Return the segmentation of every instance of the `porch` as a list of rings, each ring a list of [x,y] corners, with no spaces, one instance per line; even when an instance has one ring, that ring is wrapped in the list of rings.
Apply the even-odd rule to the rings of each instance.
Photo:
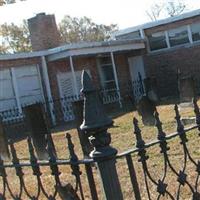
[[[88,43],[68,45],[51,49],[45,52],[41,52],[18,55],[19,58],[25,59],[28,64],[18,61],[17,65],[9,68],[4,67],[0,72],[0,83],[4,89],[0,96],[0,111],[4,121],[14,120],[10,116],[15,116],[15,119],[19,121],[23,119],[23,106],[37,102],[43,102],[49,114],[51,123],[55,125],[63,121],[72,121],[74,118],[72,103],[81,99],[81,72],[83,69],[88,72],[98,90],[104,104],[116,104],[122,108],[124,99],[128,96],[139,96],[143,88],[142,81],[145,76],[144,68],[142,58],[145,46],[143,40],[128,40],[124,41],[115,41]],[[28,62],[32,56],[36,60],[32,63]],[[15,58],[11,58],[14,60],[15,63]],[[36,53],[36,58],[34,57]]]
[[[123,102],[129,95],[134,96],[136,100],[140,94],[144,91],[143,79],[145,78],[145,73],[142,55],[145,53],[143,40],[135,40],[133,41],[114,41],[101,43],[95,46],[94,44],[89,47],[83,45],[82,47],[73,48],[65,50],[61,50],[46,57],[46,67],[48,70],[48,75],[51,92],[51,98],[64,99],[72,96],[77,97],[77,101],[80,97],[81,83],[81,70],[86,70],[92,79],[95,85],[98,89],[99,93],[104,104],[111,104],[116,103],[121,107],[123,106]]]

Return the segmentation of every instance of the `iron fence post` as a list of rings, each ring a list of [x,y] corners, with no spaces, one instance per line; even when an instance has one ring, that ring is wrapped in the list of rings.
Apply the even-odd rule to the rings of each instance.
[[[10,158],[10,154],[8,146],[8,142],[7,137],[5,131],[4,125],[1,116],[0,118],[0,158],[3,160],[8,160]]]
[[[81,124],[80,129],[86,132],[90,136],[89,139],[95,149],[89,154],[97,163],[98,168],[106,200],[123,200],[121,189],[117,172],[116,167],[116,158],[117,150],[110,146],[111,141],[111,137],[107,130],[113,123],[112,120],[107,117],[103,109],[103,106],[89,76],[86,71],[83,71],[82,78],[82,91],[84,95],[84,102],[83,121],[82,126]]]

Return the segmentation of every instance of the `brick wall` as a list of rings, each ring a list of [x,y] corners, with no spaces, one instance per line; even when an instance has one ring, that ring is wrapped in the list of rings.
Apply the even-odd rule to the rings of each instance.
[[[194,23],[200,22],[200,16],[196,16],[191,18],[185,19],[171,23],[163,25],[161,25],[154,27],[144,30],[145,35],[150,35],[152,33],[163,31],[167,30],[172,29],[186,25],[188,25]]]
[[[128,58],[126,54],[118,54],[114,56],[115,60],[116,68],[118,79],[120,90],[121,92],[121,96],[125,96],[128,91],[128,83],[129,83],[131,79],[129,71]]]
[[[60,35],[58,31],[54,15],[45,15],[45,13],[42,13],[38,14],[34,17],[28,20],[28,24],[30,33],[31,42],[33,51],[35,51],[47,49],[59,46],[61,44],[61,40]]]
[[[37,57],[33,58],[20,59],[6,60],[0,60],[0,69],[7,68],[22,66],[29,65],[34,65],[39,64],[39,65],[41,64],[41,60],[40,57]]]
[[[196,88],[200,88],[199,80],[200,74],[200,46],[196,44],[196,46],[185,47],[181,48],[177,48],[166,51],[162,51],[159,53],[155,53],[149,54],[144,56],[145,69],[147,76],[152,76],[157,78],[158,92],[160,97],[173,96],[177,96],[178,94],[177,77],[177,69],[179,68],[183,76],[184,75],[188,75],[190,74],[195,76],[196,82],[195,84]]]
[[[100,86],[100,79],[97,66],[96,56],[91,56],[89,57],[76,57],[73,59],[74,63],[74,67],[75,71],[79,71],[85,69],[89,69],[92,77],[92,80],[96,87],[99,88]]]
[[[130,76],[129,69],[128,60],[128,56],[133,56],[133,54],[129,54],[125,53],[124,54],[120,53],[121,54],[114,54],[114,56],[116,67],[117,74],[120,88],[122,96],[126,95],[128,88],[128,84],[131,78]],[[71,72],[69,58],[66,58],[66,59],[58,61],[49,62],[48,64],[48,68],[50,84],[52,92],[52,96],[55,98],[59,98],[59,92],[57,80],[57,73],[62,72]],[[89,69],[92,77],[92,80],[96,88],[100,88],[101,87],[100,80],[100,76],[98,70],[96,58],[95,56],[91,56],[87,57],[73,57],[73,61],[74,69],[75,71],[79,71],[85,69]],[[134,54],[137,55],[139,54]]]
[[[52,95],[54,98],[58,98],[60,97],[59,92],[57,78],[57,73],[62,72],[71,72],[69,58],[67,58],[62,60],[50,62],[48,64],[48,71],[49,75],[50,85],[52,91]],[[97,70],[96,62],[96,58],[94,57],[73,57],[73,60],[74,70],[77,71],[85,69],[89,69],[94,83],[97,88],[99,87],[99,76]]]
[[[158,90],[160,97],[173,96],[178,96],[177,73],[177,69],[180,68],[182,75],[187,74],[187,75],[192,74],[196,79],[195,86],[199,94],[200,92],[200,78],[198,78],[200,74],[200,48],[199,44],[190,45],[192,44],[187,44],[180,47],[174,47],[168,50],[164,50],[159,52],[154,52],[144,55],[145,66],[145,70],[148,76],[153,76],[157,78]],[[153,33],[167,30],[183,26],[200,22],[200,16],[196,16],[191,18],[182,20],[175,22],[150,28],[144,31],[147,36]]]

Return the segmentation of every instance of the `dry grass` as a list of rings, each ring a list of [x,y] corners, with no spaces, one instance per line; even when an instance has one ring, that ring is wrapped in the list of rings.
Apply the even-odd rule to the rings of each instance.
[[[138,118],[140,127],[142,131],[142,135],[146,143],[147,142],[151,141],[157,137],[157,130],[153,127],[147,127],[142,124],[140,118],[136,112],[129,112],[131,113],[122,114],[114,119],[114,126],[108,130],[112,137],[112,146],[118,149],[118,153],[135,147],[135,137],[133,133],[133,127],[132,122],[133,116]],[[161,179],[163,172],[163,158],[160,152],[159,146],[148,148],[147,153],[150,157],[148,161],[149,170],[155,180]],[[125,200],[133,199],[133,193],[125,159],[119,159],[116,164]],[[158,110],[160,114],[160,118],[163,123],[163,128],[167,134],[176,131],[176,124],[174,118],[175,115],[171,104],[166,106],[159,106]],[[182,147],[180,144],[179,137],[169,142],[170,149],[169,154],[172,163],[178,172],[182,169],[183,157],[183,152]],[[67,143],[65,137],[65,131],[53,134],[53,139],[55,143],[57,154],[59,159],[69,159],[69,154],[67,148]],[[191,131],[188,136],[189,139],[188,146],[192,155],[196,159],[198,159],[200,154],[200,149],[198,148],[200,140],[195,131]],[[141,195],[143,199],[147,199],[141,163],[138,163],[138,158],[135,153],[133,157],[134,164],[135,166],[139,184],[141,191]],[[42,179],[46,189],[50,194],[54,189],[54,183],[49,167],[41,167],[42,175],[41,179]],[[36,189],[37,187],[35,178],[32,174],[31,168],[23,168],[24,178],[28,189],[32,194],[36,193]],[[29,159],[27,144],[25,140],[15,143],[17,151],[18,158],[25,160]],[[75,178],[71,174],[70,166],[60,166],[59,168],[62,173],[60,176],[62,183],[74,183]],[[168,189],[174,194],[176,194],[178,185],[176,180],[177,178],[169,169],[167,176],[166,182],[168,185]],[[15,174],[15,169],[8,169],[7,171],[9,183],[11,186],[13,191],[17,193],[18,190],[17,186],[19,182]],[[75,146],[75,151],[80,159],[83,157],[76,130],[73,129],[69,131],[72,137],[73,142]],[[81,169],[82,173],[81,178],[83,185],[85,199],[91,199],[84,167],[81,164]],[[186,172],[188,173],[188,178],[194,185],[194,178],[196,174],[194,166],[189,162]],[[98,194],[100,199],[103,199],[97,168],[93,167],[94,174],[97,185]],[[184,187],[182,190],[183,195],[180,199],[190,199],[190,192],[188,187]],[[191,107],[180,111],[182,116],[194,116]],[[153,199],[157,199],[155,195],[156,187],[149,182],[152,198]],[[46,199],[42,194],[39,199]],[[12,199],[8,194],[6,199]],[[23,196],[22,200],[30,198]],[[168,199],[166,196],[160,199]],[[60,199],[57,195],[56,199]]]

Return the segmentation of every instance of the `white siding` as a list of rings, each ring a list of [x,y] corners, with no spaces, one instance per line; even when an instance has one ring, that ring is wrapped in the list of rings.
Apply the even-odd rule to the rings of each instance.
[[[12,78],[11,73],[9,69],[5,69],[0,71],[0,111],[6,110],[11,108],[16,107],[16,102],[15,95],[12,83]]]
[[[76,92],[75,87],[73,83],[73,77],[71,72],[67,72],[63,73],[59,73],[57,74],[57,78],[58,82],[60,95],[61,97],[74,96],[76,95]],[[76,80],[78,93],[80,93],[81,87],[82,89],[81,81],[81,77],[82,71],[75,71]],[[86,70],[88,73],[90,76],[90,71],[88,70]]]
[[[15,72],[17,85],[18,86],[19,96],[21,104],[27,103],[26,104],[33,102],[43,100],[42,89],[40,82],[39,75],[37,70],[37,66],[25,66],[21,67],[15,68]]]
[[[76,86],[72,83],[74,83],[73,79],[72,72],[59,73],[57,74],[57,78],[59,89],[60,96],[61,98],[65,97],[76,96],[76,88],[79,94],[82,87],[81,82],[81,77],[82,71],[75,71],[76,82]],[[72,105],[72,100],[68,100],[67,98],[61,101],[62,110],[63,112],[63,116],[65,121],[69,121],[74,119],[74,115]],[[89,70],[85,70],[89,73],[90,74]],[[77,88],[74,87],[78,86],[77,87]]]
[[[16,67],[9,69],[0,70],[0,111],[6,110],[14,108],[18,108],[20,110],[21,105],[26,103],[31,103],[37,101],[43,100],[43,93],[39,74],[36,65],[31,65],[33,66],[28,66]],[[17,106],[17,101],[19,101],[19,103]]]

